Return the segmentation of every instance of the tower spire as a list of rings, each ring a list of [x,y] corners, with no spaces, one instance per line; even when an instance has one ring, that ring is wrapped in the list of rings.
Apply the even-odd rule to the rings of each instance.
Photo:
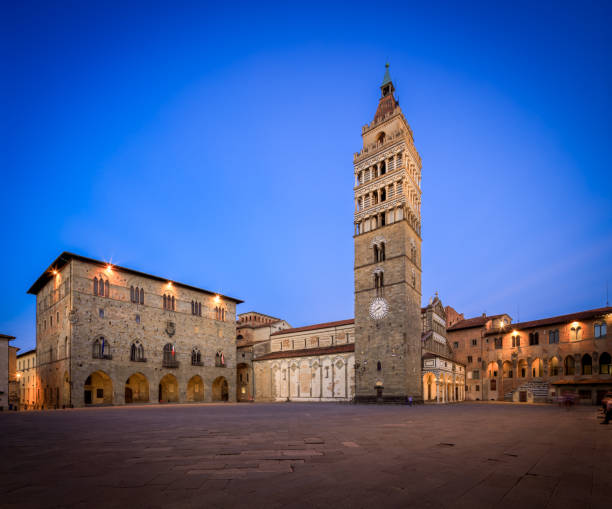
[[[395,89],[390,77],[389,68],[389,63],[385,63],[385,72],[381,86],[381,96],[374,119],[374,123],[383,119],[387,115],[393,112],[398,103],[396,101],[393,94]]]
[[[386,85],[391,83],[391,80],[389,70],[389,64],[388,61],[385,65],[385,72],[383,80],[381,87],[383,87]]]

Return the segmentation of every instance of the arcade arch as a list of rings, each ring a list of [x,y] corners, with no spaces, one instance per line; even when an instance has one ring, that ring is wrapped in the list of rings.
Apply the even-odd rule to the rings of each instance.
[[[212,401],[228,401],[229,397],[229,389],[227,380],[222,376],[216,378],[213,382],[212,387]]]
[[[199,375],[195,375],[188,381],[187,388],[187,398],[186,398],[188,402],[200,402],[204,401],[204,384],[202,379]]]
[[[126,380],[125,389],[125,404],[138,403],[142,403],[149,402],[149,383],[147,378],[141,373],[134,373]]]
[[[89,375],[85,381],[84,386],[84,401],[85,405],[111,405],[113,402],[113,394],[112,381],[109,375],[102,370],[98,370]]]
[[[178,384],[177,380],[175,376],[169,373],[167,374],[160,380],[159,385],[158,399],[159,403],[172,402],[178,402],[179,399]]]

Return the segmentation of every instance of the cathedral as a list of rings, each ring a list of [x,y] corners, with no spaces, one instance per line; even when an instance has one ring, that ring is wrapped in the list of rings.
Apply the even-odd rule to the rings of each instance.
[[[380,97],[372,121],[361,128],[362,148],[354,154],[354,318],[341,317],[333,322],[294,327],[284,319],[253,311],[237,315],[236,306],[243,301],[212,291],[70,253],[62,253],[34,283],[28,292],[36,296],[36,350],[17,356],[21,383],[21,408],[57,408],[115,404],[232,401],[338,401],[364,403],[446,403],[474,399],[524,401],[549,400],[563,390],[578,390],[583,400],[595,402],[612,384],[611,339],[606,335],[612,307],[528,323],[512,324],[510,315],[466,319],[450,307],[444,307],[437,294],[421,308],[421,164],[411,128],[400,107],[387,64],[380,90]],[[538,326],[556,326],[539,332]]]

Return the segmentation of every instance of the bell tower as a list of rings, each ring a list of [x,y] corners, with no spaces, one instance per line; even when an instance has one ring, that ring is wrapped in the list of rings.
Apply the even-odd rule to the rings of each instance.
[[[414,145],[413,134],[394,95],[394,88],[387,63],[379,101],[373,121],[362,128],[363,149],[354,155],[355,197],[354,236],[356,402],[403,402],[410,396],[415,402],[422,401],[421,356],[421,159]]]

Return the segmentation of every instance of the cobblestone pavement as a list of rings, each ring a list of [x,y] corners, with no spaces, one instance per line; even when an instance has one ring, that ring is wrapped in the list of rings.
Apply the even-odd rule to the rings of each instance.
[[[601,426],[595,407],[581,407],[567,411],[554,406],[478,403],[418,407],[283,403],[279,404],[242,404],[135,406],[0,414],[0,507],[208,507],[424,507],[446,507],[581,508],[609,505],[612,495],[612,425]]]

